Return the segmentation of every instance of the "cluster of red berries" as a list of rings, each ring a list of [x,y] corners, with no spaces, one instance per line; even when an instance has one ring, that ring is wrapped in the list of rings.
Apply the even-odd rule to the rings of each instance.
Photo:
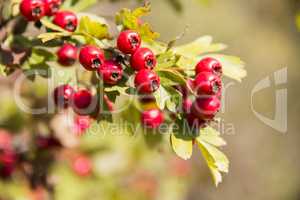
[[[20,4],[20,11],[23,16],[29,21],[39,21],[42,17],[47,16],[53,16],[53,23],[68,31],[73,32],[76,30],[78,22],[77,16],[72,12],[68,11],[59,11],[60,5],[62,4],[62,0],[22,0]]]
[[[141,38],[138,33],[130,30],[125,31],[121,32],[118,38],[117,43],[118,49],[122,52],[126,54],[131,54],[130,60],[130,64],[132,68],[136,71],[134,83],[137,90],[140,94],[150,95],[158,89],[160,85],[160,78],[153,70],[157,63],[156,58],[154,54],[150,49],[141,47]],[[142,124],[148,128],[157,128],[162,124],[164,120],[164,115],[159,109],[155,108],[153,109],[149,109],[142,112],[141,116],[141,120]]]
[[[134,83],[139,94],[150,95],[158,89],[160,85],[160,80],[158,75],[153,70],[156,65],[156,57],[150,49],[141,47],[141,38],[139,34],[130,30],[121,32],[117,40],[117,46],[120,51],[127,56],[130,55],[130,65],[133,70],[136,71]],[[96,46],[92,45],[85,45],[80,49],[79,56],[79,62],[87,71],[96,71],[101,80],[107,85],[116,85],[123,77],[123,66],[114,58],[106,60],[103,50]],[[54,96],[56,104],[60,107],[66,108],[73,101],[74,108],[79,108],[83,110],[89,106],[92,100],[91,92],[85,89],[76,92],[70,85],[63,85],[55,89]],[[57,51],[58,62],[66,66],[73,64],[77,58],[77,47],[71,44],[65,44]],[[157,128],[164,120],[162,112],[157,109],[143,111],[141,119],[142,123],[148,127]],[[108,99],[105,99],[109,107],[113,110],[111,103]]]
[[[200,127],[204,126],[208,122],[214,119],[221,106],[220,100],[222,92],[222,83],[221,79],[222,73],[222,67],[221,63],[217,60],[211,57],[207,57],[203,59],[196,65],[195,70],[196,76],[194,80],[189,80],[187,84],[197,95],[194,101],[190,98],[188,90],[186,86],[177,88],[183,93],[183,98],[182,109],[186,116],[188,122],[191,126]]]

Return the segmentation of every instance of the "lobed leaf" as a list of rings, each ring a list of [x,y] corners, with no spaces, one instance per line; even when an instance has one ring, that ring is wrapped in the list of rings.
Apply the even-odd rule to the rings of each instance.
[[[202,153],[203,157],[204,157],[211,172],[216,186],[222,181],[221,171],[227,173],[228,171],[229,165],[229,161],[225,154],[216,148],[218,146],[222,146],[226,144],[226,142],[218,135],[220,135],[217,131],[210,127],[205,127],[207,128],[202,129],[200,134],[196,139],[198,146]]]

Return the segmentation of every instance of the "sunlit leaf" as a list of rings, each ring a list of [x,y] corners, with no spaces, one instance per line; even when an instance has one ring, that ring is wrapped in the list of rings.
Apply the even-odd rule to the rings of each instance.
[[[171,134],[171,144],[174,151],[179,157],[185,160],[187,160],[191,158],[192,154],[193,147],[193,143],[192,140],[186,140],[179,138],[178,138],[173,134]]]
[[[212,37],[210,36],[203,36],[190,43],[180,46],[172,48],[174,51],[174,52],[187,58],[193,58],[205,53],[215,52],[219,51],[224,50],[227,46],[221,43],[212,43]]]

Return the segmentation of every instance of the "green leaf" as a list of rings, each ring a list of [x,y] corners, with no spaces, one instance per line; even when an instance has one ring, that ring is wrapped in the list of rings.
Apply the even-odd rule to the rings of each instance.
[[[220,133],[216,130],[213,128],[209,126],[206,127],[200,130],[200,135],[195,139],[200,142],[203,141],[209,144],[216,146],[222,146],[226,145],[226,141],[220,137]]]
[[[98,21],[91,20],[90,17],[86,16],[84,16],[80,18],[80,21],[79,26],[76,32],[84,35],[88,35],[90,37],[94,37],[100,40],[102,39],[109,38],[110,38],[109,34],[108,27],[107,25]]]
[[[165,109],[166,103],[168,99],[170,99],[169,93],[167,91],[163,86],[160,86],[158,90],[153,94],[156,100],[156,102],[158,106],[161,110]]]
[[[212,128],[210,127],[206,127],[208,128],[202,129],[200,135],[196,139],[197,144],[203,155],[212,174],[214,181],[216,185],[217,186],[222,180],[221,172],[223,172],[227,173],[228,171],[229,165],[229,161],[225,155],[225,154],[220,151],[215,147],[218,146],[222,146],[226,144],[224,140],[220,137],[218,132]]]
[[[52,53],[50,52],[45,49],[39,48],[33,48],[31,53],[31,57],[30,55],[28,62],[32,65],[43,63],[47,61],[54,61],[56,60],[56,56]]]
[[[150,4],[148,4],[143,7],[138,8],[132,11],[128,9],[123,9],[117,13],[115,20],[117,25],[121,26],[121,29],[128,29],[136,31],[139,33],[143,41],[147,42],[151,42],[158,38],[159,37],[159,33],[153,31],[148,23],[142,23],[144,24],[139,23],[139,18],[146,15],[150,12]]]
[[[158,75],[160,76],[161,80],[161,84],[165,86],[176,85],[184,85],[186,84],[186,80],[184,76],[179,72],[174,69],[170,68],[167,69],[165,68],[161,69],[155,69]]]
[[[193,147],[193,143],[192,140],[186,140],[179,138],[176,137],[175,134],[171,134],[171,139],[170,137],[171,143],[171,145],[175,153],[181,158],[185,160],[187,160],[191,158],[192,154]]]
[[[214,181],[215,185],[218,186],[218,184],[222,182],[222,175],[220,171],[218,169],[214,164],[213,158],[211,156],[207,150],[202,145],[198,145],[201,151],[204,158],[205,159],[210,171]]]
[[[165,68],[167,68],[175,66],[177,62],[180,58],[180,56],[176,55],[171,51],[169,51],[162,53],[157,56],[157,65],[156,69]]]
[[[217,44],[212,43],[212,37],[210,36],[203,36],[188,44],[187,44],[173,48],[174,52],[187,58],[192,58],[192,59],[202,54],[211,52],[215,52],[219,51],[224,50],[227,46],[221,43],[215,43]]]

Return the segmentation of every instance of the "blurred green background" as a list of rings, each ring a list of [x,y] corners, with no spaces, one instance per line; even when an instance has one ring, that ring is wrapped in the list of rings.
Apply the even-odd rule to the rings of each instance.
[[[229,46],[225,53],[238,56],[245,62],[248,75],[241,84],[236,82],[228,90],[225,103],[226,111],[221,115],[225,124],[234,125],[234,134],[229,135],[223,134],[228,144],[223,150],[228,156],[231,162],[229,174],[224,176],[224,181],[219,187],[215,189],[206,165],[199,154],[194,154],[191,162],[192,168],[188,181],[179,178],[169,183],[165,183],[165,190],[175,194],[178,187],[186,186],[185,193],[178,199],[197,200],[230,200],[234,199],[255,200],[269,199],[276,200],[300,200],[300,161],[299,157],[300,147],[300,138],[299,134],[300,124],[300,91],[297,83],[300,79],[299,69],[300,65],[300,34],[296,28],[295,18],[299,4],[297,1],[281,0],[228,0],[224,1],[216,0],[207,1],[200,3],[196,0],[182,0],[182,11],[177,11],[170,5],[170,1],[152,0],[152,14],[144,19],[151,23],[155,31],[160,32],[162,41],[168,41],[181,34],[187,24],[189,30],[178,43],[182,44],[204,35],[212,35],[215,41],[224,43]],[[272,119],[275,113],[275,93],[276,89],[288,88],[288,133],[281,133],[266,125],[255,116],[251,109],[251,91],[258,82],[269,75],[274,84],[273,72],[288,66],[288,81],[287,85],[273,86],[256,94],[254,101],[255,110]],[[117,1],[112,4],[107,1],[100,1],[98,5],[89,10],[94,13],[101,16],[112,16],[115,12],[124,7],[134,8],[139,4],[135,1]],[[152,152],[144,163],[153,162],[164,162],[159,159],[159,153]],[[1,90],[6,91],[6,86],[2,85]],[[173,187],[175,182],[182,186]],[[168,200],[159,196],[155,199]],[[164,168],[158,172],[163,174],[163,170],[168,170]],[[1,109],[1,113],[6,111]],[[153,173],[158,173],[155,169]]]

